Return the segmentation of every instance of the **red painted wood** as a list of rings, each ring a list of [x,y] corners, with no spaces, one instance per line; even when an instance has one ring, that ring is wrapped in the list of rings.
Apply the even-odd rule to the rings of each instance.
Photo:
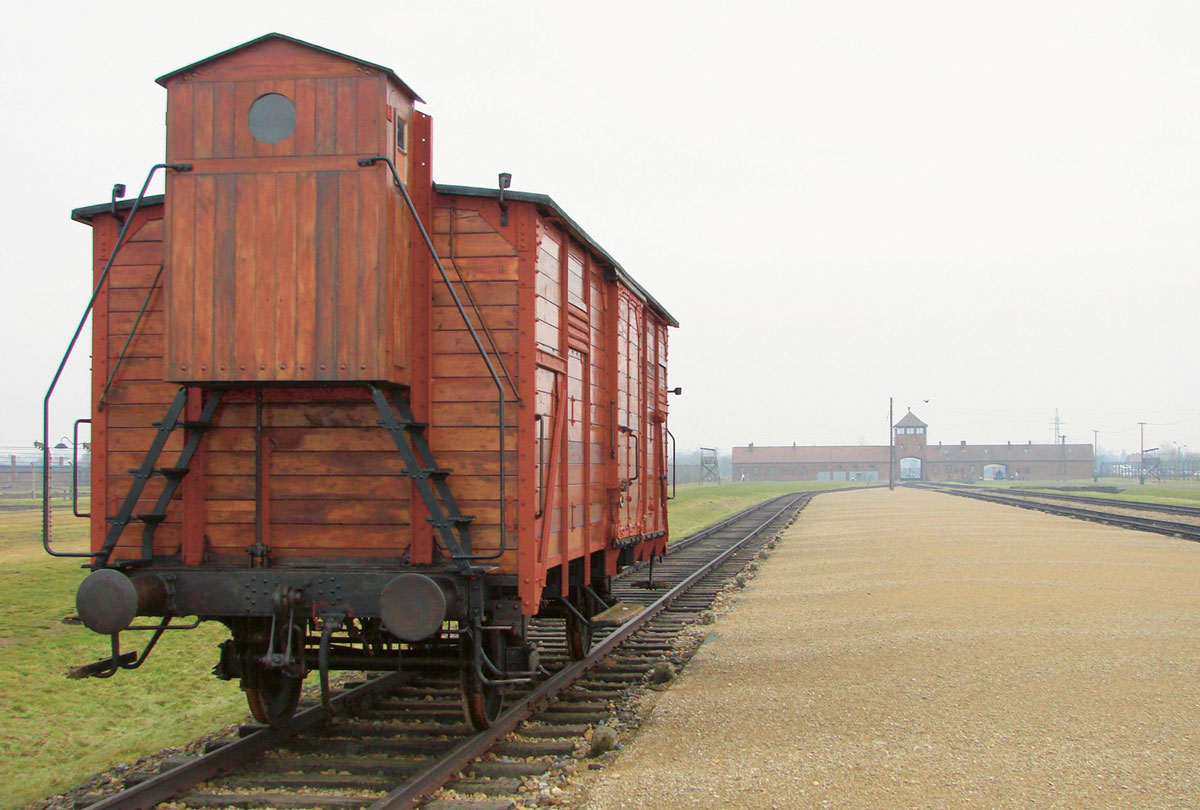
[[[95,551],[101,547],[107,530],[106,512],[109,481],[107,473],[107,423],[111,409],[103,410],[98,406],[110,370],[109,352],[109,288],[105,284],[98,292],[93,311],[91,426],[92,443],[90,525],[90,550]],[[116,238],[118,228],[116,220],[109,216],[100,216],[93,221],[93,286],[97,283]]]
[[[261,487],[259,504],[261,528],[261,543],[269,548],[273,546],[271,526],[273,513],[272,508],[272,456],[275,444],[273,439],[265,429],[260,439],[258,450],[261,456]],[[300,502],[307,505],[310,501],[305,500]]]
[[[169,81],[168,154],[195,164],[194,172],[168,179],[169,222],[161,235],[149,230],[128,246],[96,320],[94,385],[132,324],[166,249],[167,291],[152,297],[102,421],[94,471],[96,497],[112,506],[154,435],[148,423],[160,417],[179,383],[234,381],[264,384],[265,439],[254,444],[252,387],[230,391],[155,544],[157,553],[180,552],[188,565],[204,565],[206,548],[220,561],[242,564],[254,530],[253,472],[256,449],[266,460],[264,523],[276,560],[368,558],[433,563],[442,557],[423,509],[361,381],[407,382],[416,418],[431,423],[429,438],[464,512],[478,516],[472,531],[477,553],[499,549],[499,450],[506,448],[510,550],[497,562],[502,573],[516,573],[523,610],[536,613],[552,568],[580,559],[585,578],[615,572],[614,538],[632,531],[665,529],[665,328],[652,311],[625,294],[600,255],[573,241],[567,226],[528,203],[510,202],[506,226],[494,199],[433,194],[430,119],[379,72],[298,46],[270,43],[233,54]],[[481,309],[467,318],[490,328],[525,404],[505,406],[508,435],[500,439],[495,386],[446,287],[430,261],[384,166],[358,167],[359,156],[392,154],[455,284],[461,271]],[[262,144],[247,132],[246,114],[255,97],[279,91],[297,105],[297,129],[278,144]],[[534,519],[538,491],[537,412],[547,417],[546,518]],[[621,433],[614,459],[612,406],[617,400],[639,439]],[[385,112],[410,123],[405,150],[397,150]],[[539,255],[539,233],[559,246],[551,261]],[[137,556],[139,541],[132,531],[122,538],[122,555]],[[640,543],[638,557],[661,551],[666,539]],[[96,217],[97,246],[108,227]],[[192,396],[187,413],[197,416],[200,401]],[[640,478],[621,490],[635,468]],[[538,366],[549,381],[538,386]]]
[[[411,332],[405,336],[394,330],[392,334],[411,341],[411,403],[415,419],[429,423],[432,411],[432,387],[431,382],[433,318],[432,287],[433,262],[427,251],[417,250],[406,263],[402,256],[392,254],[390,261],[397,267],[406,265],[410,268],[411,278],[396,274],[394,298],[407,297],[411,303]],[[434,209],[430,144],[432,122],[429,116],[419,113],[412,123],[416,160],[413,170],[412,188],[414,205],[424,221],[432,223]],[[429,514],[414,483],[410,489],[410,500],[413,505],[411,552],[415,564],[429,564],[433,562],[434,544],[432,527],[428,523]],[[401,243],[402,234],[411,233],[413,227],[396,196],[392,196],[392,215],[405,225],[396,228],[390,244],[393,250]],[[404,365],[405,352],[398,346],[393,346],[393,364]],[[412,292],[405,296],[406,289]]]
[[[185,565],[198,565],[203,562],[205,542],[204,534],[208,521],[208,488],[207,465],[209,448],[206,442],[202,440],[189,466],[189,472],[181,482],[183,504],[181,546],[181,557]],[[197,387],[190,387],[185,413],[188,420],[199,420],[203,407],[203,390]]]
[[[513,366],[517,372],[520,395],[526,405],[519,423],[519,442],[521,448],[529,448],[518,455],[518,486],[517,490],[518,518],[517,556],[519,589],[523,611],[529,615],[537,611],[545,581],[544,570],[539,568],[539,562],[543,557],[540,546],[541,538],[536,529],[536,498],[537,476],[536,453],[528,450],[537,446],[535,390],[537,381],[534,374],[518,372],[522,369],[536,368],[534,343],[536,278],[535,274],[537,217],[527,206],[518,206],[515,211],[510,211],[510,224],[515,224],[518,237],[517,245],[520,262],[519,270],[517,320],[518,341],[517,362]]]
[[[192,143],[193,159],[213,158],[215,96],[213,84],[205,82],[193,83],[193,124]],[[189,156],[185,154],[168,156],[171,161],[186,160]],[[174,104],[177,100],[172,91],[169,103]]]

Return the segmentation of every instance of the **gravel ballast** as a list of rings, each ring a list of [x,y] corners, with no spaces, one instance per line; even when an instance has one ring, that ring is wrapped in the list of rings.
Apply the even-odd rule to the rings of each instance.
[[[805,511],[730,610],[710,626],[712,633],[676,682],[655,700],[651,716],[612,764],[586,774],[574,798],[588,809],[645,808],[1200,807],[1200,544],[921,491],[876,489],[818,496]]]

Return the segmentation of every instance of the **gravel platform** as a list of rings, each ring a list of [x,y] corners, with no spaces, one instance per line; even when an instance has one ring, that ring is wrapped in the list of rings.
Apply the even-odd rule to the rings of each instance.
[[[570,803],[593,810],[627,808],[1200,808],[1200,544],[922,491],[877,489],[819,496],[812,502],[672,687],[655,698],[649,719],[611,765],[585,774]]]

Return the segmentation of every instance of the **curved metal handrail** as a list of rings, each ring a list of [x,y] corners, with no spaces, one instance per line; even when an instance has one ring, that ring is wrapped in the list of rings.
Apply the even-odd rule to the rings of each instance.
[[[59,557],[89,557],[96,556],[91,552],[58,552],[50,548],[51,502],[50,493],[50,467],[51,457],[49,445],[50,400],[87,321],[103,286],[107,279],[116,257],[123,245],[131,224],[139,210],[149,185],[158,170],[191,171],[191,164],[176,164],[158,163],[151,168],[120,230],[114,247],[96,284],[92,294],[44,397],[43,410],[43,490],[42,494],[43,522],[42,541],[44,549],[49,555]]]
[[[484,560],[499,559],[507,550],[506,485],[505,461],[506,451],[505,442],[506,432],[504,387],[487,351],[467,314],[462,302],[443,265],[407,189],[391,159],[384,156],[359,159],[358,166],[369,167],[380,162],[384,163],[390,171],[394,184],[400,192],[424,242],[483,360],[499,394],[499,427],[500,435],[499,458],[500,541],[498,550],[491,554],[470,554],[452,555],[455,560]]]

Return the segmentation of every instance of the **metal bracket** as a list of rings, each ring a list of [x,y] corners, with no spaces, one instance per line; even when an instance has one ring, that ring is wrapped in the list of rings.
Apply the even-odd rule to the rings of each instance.
[[[498,202],[501,212],[500,222],[501,226],[508,226],[508,203],[505,197],[505,190],[510,187],[512,177],[511,173],[505,172],[501,172],[498,176],[499,193]]]
[[[329,670],[329,652],[332,635],[335,629],[340,627],[347,615],[342,612],[321,616],[322,632],[319,649],[318,660],[319,674],[322,706],[332,715],[335,711],[330,699]]]
[[[89,664],[73,668],[68,672],[68,679],[81,679],[89,677],[102,678],[110,678],[120,669],[137,669],[144,663],[162,635],[168,629],[190,629],[195,626],[173,628],[169,627],[172,616],[166,616],[158,626],[154,628],[154,632],[143,651],[139,654],[133,651],[122,654],[120,650],[120,633],[111,634],[111,656]],[[150,629],[148,628],[129,628],[133,629]]]

